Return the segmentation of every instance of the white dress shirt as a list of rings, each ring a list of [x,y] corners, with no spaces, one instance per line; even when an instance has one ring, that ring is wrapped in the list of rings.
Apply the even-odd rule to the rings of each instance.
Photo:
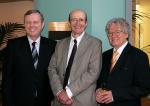
[[[122,52],[128,43],[128,41],[126,42],[120,47],[118,48],[120,49],[117,49],[118,54],[119,53],[116,57],[116,60],[118,60]],[[113,51],[115,51],[116,49],[114,47]]]
[[[35,40],[37,41],[33,41],[28,35],[28,39],[31,50],[32,50],[32,43],[35,42],[36,42],[35,45],[38,55],[39,55],[40,42],[41,37],[40,36]]]
[[[86,32],[82,32],[82,33],[79,37],[75,38],[72,36],[72,35],[71,33],[71,38],[69,48],[67,60],[67,65],[69,60],[74,44],[74,39],[78,40],[77,41],[77,49],[78,47],[80,42],[85,33]],[[70,99],[73,95],[69,87],[67,86],[65,88],[68,96],[69,96]],[[70,82],[70,80],[68,80],[68,85]],[[67,66],[66,65],[66,67],[67,67]]]

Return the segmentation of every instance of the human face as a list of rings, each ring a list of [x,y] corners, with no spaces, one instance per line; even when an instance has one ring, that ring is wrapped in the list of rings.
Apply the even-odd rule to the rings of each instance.
[[[24,20],[25,28],[27,35],[31,37],[31,39],[35,40],[39,37],[42,30],[44,26],[44,23],[41,19],[40,15],[37,13],[32,13],[32,14],[25,16],[25,22]]]
[[[87,22],[85,18],[87,17],[85,16],[84,12],[80,11],[74,11],[70,16],[70,23],[72,31],[74,37],[76,37],[80,36],[80,35],[85,29],[87,25]]]
[[[128,36],[128,34],[123,32],[120,26],[121,25],[115,24],[114,23],[110,25],[108,32],[108,36],[109,42],[111,46],[117,49],[123,45],[127,40]]]

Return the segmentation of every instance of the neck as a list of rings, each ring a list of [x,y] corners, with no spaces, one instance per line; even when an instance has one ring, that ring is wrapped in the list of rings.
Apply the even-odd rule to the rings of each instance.
[[[40,36],[36,37],[30,37],[29,35],[30,39],[33,39],[31,40],[36,41],[39,37]]]

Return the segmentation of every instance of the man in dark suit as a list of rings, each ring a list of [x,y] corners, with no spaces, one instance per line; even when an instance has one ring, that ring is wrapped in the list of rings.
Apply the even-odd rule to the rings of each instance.
[[[95,95],[96,81],[98,77],[100,68],[101,68],[101,41],[98,39],[91,36],[85,32],[85,29],[87,25],[87,17],[86,13],[82,10],[76,9],[78,10],[73,10],[69,15],[69,20],[71,27],[72,31],[71,36],[62,40],[57,43],[56,48],[49,65],[48,70],[49,77],[52,88],[52,90],[55,96],[54,105],[52,106],[61,106],[65,105],[72,106],[97,106],[96,100],[95,99]],[[69,78],[66,84],[66,77],[69,72],[68,71],[70,65],[70,61],[72,56],[71,50],[73,52],[75,47],[76,47],[76,51],[70,72],[70,74]]]
[[[129,35],[129,24],[122,18],[114,18],[108,22],[106,26],[106,30],[110,44],[113,48],[103,53],[103,60],[101,73],[97,82],[96,98],[97,102],[101,104],[101,106],[139,106],[141,105],[140,100],[142,96],[147,95],[150,91],[150,70],[148,56],[142,51],[130,45],[130,44],[127,39],[128,39]],[[114,51],[118,52],[116,55],[115,57],[113,54]],[[113,66],[111,65],[114,64]]]
[[[27,36],[20,37],[9,41],[6,49],[7,51],[6,60],[4,65],[3,80],[3,105],[6,106],[50,106],[50,103],[52,98],[52,94],[48,78],[48,70],[47,70],[49,62],[53,53],[55,48],[56,42],[47,38],[45,38],[41,36],[41,32],[44,26],[44,19],[42,14],[37,10],[30,10],[25,13],[24,18],[24,22],[26,33]],[[33,47],[33,42],[36,42],[34,46]]]

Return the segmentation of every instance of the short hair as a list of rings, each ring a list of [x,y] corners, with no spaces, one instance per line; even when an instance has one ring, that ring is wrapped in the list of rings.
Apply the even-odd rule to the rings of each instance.
[[[24,20],[25,22],[25,17],[28,15],[30,15],[34,13],[38,13],[40,15],[42,23],[44,20],[44,18],[42,13],[38,10],[28,10],[24,15]]]
[[[79,11],[84,13],[85,17],[85,21],[87,21],[87,13],[84,11],[80,9],[74,9],[76,10],[72,10],[69,14],[68,22],[69,21],[71,20],[71,16],[74,12]]]
[[[110,32],[108,32],[111,25],[114,24],[119,25],[120,26],[123,33],[127,33],[129,37],[130,33],[130,27],[127,21],[123,18],[114,18],[110,20],[109,20],[106,25],[105,30],[107,34]]]

